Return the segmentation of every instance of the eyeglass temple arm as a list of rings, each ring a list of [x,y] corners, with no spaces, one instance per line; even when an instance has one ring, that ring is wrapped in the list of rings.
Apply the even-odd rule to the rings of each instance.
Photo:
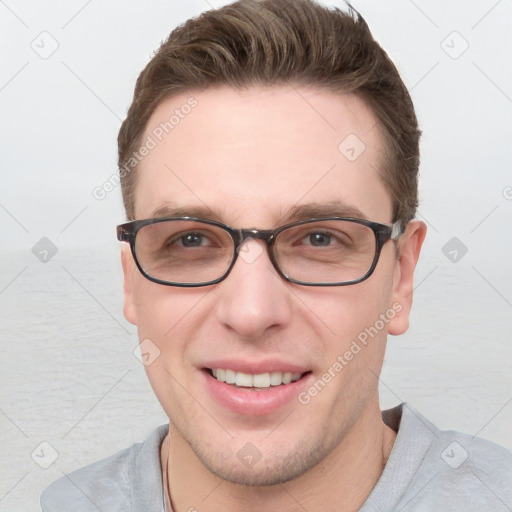
[[[402,226],[402,222],[401,220],[397,220],[396,222],[391,225],[391,229],[390,238],[392,240],[397,240],[405,231],[405,230]]]
[[[117,238],[120,241],[125,242],[129,242],[130,238],[130,234],[126,231],[122,225],[118,225],[116,230]]]

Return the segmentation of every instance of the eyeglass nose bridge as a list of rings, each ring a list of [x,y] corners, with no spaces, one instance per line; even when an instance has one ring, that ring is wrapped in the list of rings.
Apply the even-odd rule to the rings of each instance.
[[[263,240],[266,244],[268,248],[274,238],[274,230],[259,230],[254,228],[252,229],[242,229],[234,230],[233,235],[234,235],[235,249],[238,251],[241,245],[247,240],[252,239]]]
[[[254,228],[252,229],[235,229],[231,231],[231,233],[234,243],[234,251],[233,260],[228,272],[230,272],[239,256],[247,263],[251,263],[262,253],[258,251],[256,252],[249,250],[246,255],[244,248],[242,248],[243,244],[249,240],[262,240],[265,242],[267,254],[270,261],[277,271],[281,274],[274,256],[272,248],[275,237],[275,231],[271,230],[259,230]]]

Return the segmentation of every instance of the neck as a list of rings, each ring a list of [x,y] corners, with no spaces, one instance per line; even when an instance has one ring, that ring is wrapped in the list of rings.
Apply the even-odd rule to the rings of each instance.
[[[189,446],[170,425],[170,432],[162,444],[161,456],[162,468],[168,467],[166,478],[174,512],[185,512],[196,509],[202,512],[212,512],[220,510],[231,512],[242,510],[246,512],[256,512],[262,510],[288,512],[304,509],[313,512],[336,509],[345,512],[357,511],[361,507],[380,477],[389,456],[396,436],[395,432],[384,424],[378,405],[371,410],[365,411],[340,443],[326,458],[299,477],[282,484],[267,486],[246,486],[232,483],[222,479],[210,472],[197,458]]]

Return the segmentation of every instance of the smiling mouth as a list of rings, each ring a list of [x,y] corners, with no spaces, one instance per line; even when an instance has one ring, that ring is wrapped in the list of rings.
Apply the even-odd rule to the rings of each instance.
[[[262,390],[274,387],[286,385],[296,382],[311,372],[297,373],[276,371],[256,374],[251,374],[227,369],[215,368],[217,369],[204,368],[210,376],[218,381],[235,387],[256,390]]]

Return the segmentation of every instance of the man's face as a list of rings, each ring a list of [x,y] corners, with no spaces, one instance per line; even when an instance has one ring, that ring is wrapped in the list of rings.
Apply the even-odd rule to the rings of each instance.
[[[260,485],[285,481],[301,474],[328,456],[378,409],[377,386],[388,331],[396,335],[406,330],[409,305],[410,271],[401,269],[393,241],[385,244],[373,276],[359,284],[339,287],[307,287],[285,282],[273,268],[262,242],[251,240],[245,248],[247,258],[239,257],[227,279],[213,286],[194,288],[167,287],[148,281],[138,272],[128,251],[123,254],[125,277],[125,316],[138,327],[140,341],[148,339],[160,349],[160,356],[146,368],[152,387],[171,421],[171,433],[212,472],[234,482]],[[149,121],[144,139],[193,96],[198,103],[140,163],[135,196],[136,220],[178,211],[181,215],[202,216],[202,210],[216,212],[216,219],[235,228],[272,229],[295,220],[286,213],[299,206],[339,204],[339,217],[358,209],[369,221],[392,223],[392,203],[379,175],[383,150],[380,132],[374,115],[358,98],[312,89],[283,87],[254,87],[241,92],[225,87],[176,96],[160,104]],[[295,383],[255,390],[218,382],[210,373],[218,368],[256,374],[289,370],[303,376]],[[352,344],[363,331],[373,327],[365,343]],[[324,385],[309,391],[324,375]],[[343,357],[348,350],[354,357]]]

